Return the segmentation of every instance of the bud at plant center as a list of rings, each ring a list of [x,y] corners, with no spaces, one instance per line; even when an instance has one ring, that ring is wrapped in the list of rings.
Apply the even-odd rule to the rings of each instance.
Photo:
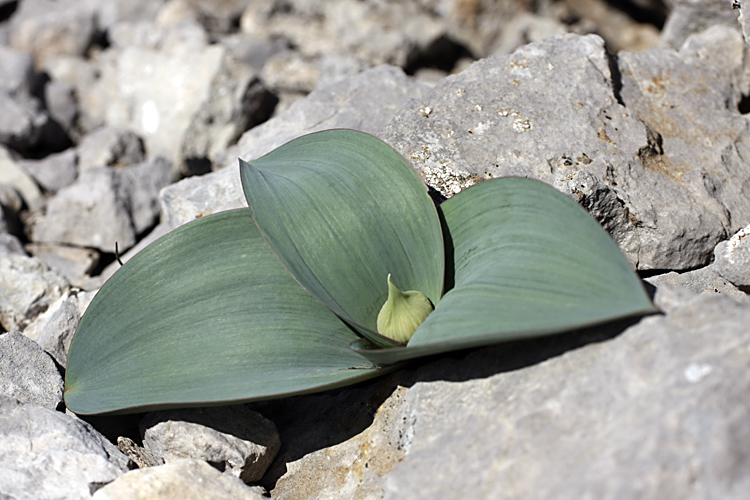
[[[404,344],[408,342],[419,326],[433,310],[433,306],[427,297],[420,291],[413,291],[401,292],[391,281],[391,275],[388,274],[388,299],[379,312],[377,319],[377,330],[381,334]]]

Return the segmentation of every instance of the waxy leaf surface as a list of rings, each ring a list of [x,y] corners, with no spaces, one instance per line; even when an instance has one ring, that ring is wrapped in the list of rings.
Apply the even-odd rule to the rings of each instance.
[[[445,223],[446,243],[452,264],[454,285],[439,302],[435,310],[417,330],[405,349],[373,349],[360,341],[361,352],[374,362],[383,364],[445,351],[549,334],[585,327],[625,317],[656,312],[638,277],[616,245],[596,221],[578,205],[546,184],[523,178],[503,178],[483,182],[447,200],[440,207]]]
[[[262,234],[281,261],[301,285],[375,344],[391,347],[397,343],[376,333],[377,316],[388,295],[387,276],[391,274],[393,281],[401,290],[421,290],[435,305],[440,298],[443,286],[444,254],[441,228],[437,212],[424,184],[410,165],[390,147],[373,136],[349,130],[333,130],[311,134],[297,139],[250,163],[241,162],[241,176],[247,200]]]
[[[336,316],[302,289],[277,260],[260,236],[247,208],[208,216],[174,230],[131,259],[100,289],[83,318],[72,343],[66,376],[65,401],[72,411],[83,414],[237,402],[295,394],[348,384],[383,373],[347,347],[357,336]]]

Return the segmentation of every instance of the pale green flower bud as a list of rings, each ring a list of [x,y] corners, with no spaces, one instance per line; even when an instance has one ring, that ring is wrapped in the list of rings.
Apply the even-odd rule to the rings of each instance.
[[[377,330],[381,334],[402,343],[407,343],[418,327],[433,310],[433,306],[427,297],[420,291],[413,291],[401,292],[391,281],[391,275],[388,274],[388,299],[379,312],[377,319]]]

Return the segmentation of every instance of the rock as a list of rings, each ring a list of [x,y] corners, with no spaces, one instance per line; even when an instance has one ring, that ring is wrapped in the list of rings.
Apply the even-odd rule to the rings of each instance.
[[[25,171],[29,173],[40,186],[50,193],[55,193],[61,189],[70,185],[74,182],[78,175],[78,156],[75,150],[70,149],[59,153],[53,153],[42,159],[38,160],[19,160],[18,163]]]
[[[112,92],[103,85],[95,85],[103,78],[113,85],[113,68],[114,64],[108,56],[110,52],[106,51],[98,58],[93,60],[72,56],[62,56],[48,62],[44,70],[50,77],[52,82],[57,82],[72,89],[76,100],[75,119],[71,130],[67,130],[69,135],[79,141],[88,133],[104,126],[104,111],[109,103],[108,100]],[[50,113],[56,113],[55,108],[50,106]]]
[[[736,233],[727,241],[722,241],[716,247],[715,252],[715,262],[713,266],[719,274],[738,287],[740,287],[746,291],[750,290],[750,224]]]
[[[227,47],[236,58],[251,67],[256,73],[260,73],[268,61],[272,56],[281,52],[287,48],[285,44],[277,40],[270,40],[244,33],[232,33],[221,38],[221,44]]]
[[[9,38],[11,47],[29,52],[33,57],[38,67],[42,67],[49,61],[61,55],[83,55],[91,43],[95,32],[95,13],[83,2],[77,2],[73,0],[58,2],[47,0],[24,0],[11,19]]]
[[[321,86],[329,85],[362,72],[366,68],[363,63],[350,55],[345,53],[329,53],[314,57],[305,57],[291,50],[278,53],[270,57],[263,68],[262,75],[263,81],[271,88],[280,93],[296,93],[304,95]]]
[[[714,294],[723,294],[739,301],[750,301],[750,297],[718,272],[716,263],[700,269],[681,273],[671,272],[650,277],[644,280],[658,288],[665,286],[676,287],[688,290],[695,294],[705,293]]]
[[[707,264],[716,243],[724,238],[733,221],[749,218],[747,197],[740,194],[748,175],[743,153],[749,130],[747,120],[725,106],[738,96],[732,84],[741,65],[742,44],[736,32],[709,33],[710,37],[694,39],[690,50],[678,53],[666,49],[635,53],[621,52],[615,61],[608,59],[600,37],[565,35],[522,47],[512,55],[483,59],[460,74],[444,79],[422,100],[407,104],[378,135],[412,162],[426,180],[446,197],[489,177],[518,176],[538,178],[574,198],[607,228],[624,253],[638,269],[691,269]],[[675,85],[667,92],[650,79],[667,78]],[[677,101],[678,108],[663,107]],[[728,57],[715,58],[719,50]],[[678,121],[665,115],[683,116]]]
[[[18,192],[13,186],[6,184],[0,184],[0,234],[7,233],[18,235],[22,234],[22,226],[20,218],[21,212],[24,207],[24,203],[22,198]]]
[[[10,234],[6,233],[0,233],[0,254],[7,254],[5,253],[15,254],[23,256],[27,256],[18,238]]]
[[[139,164],[118,171],[123,189],[127,192],[128,207],[135,233],[140,235],[154,226],[158,220],[160,212],[158,197],[160,190],[168,185],[173,181],[172,163],[164,157],[155,157]]]
[[[92,499],[97,500],[223,500],[227,499],[248,500],[262,500],[264,496],[237,479],[221,473],[203,461],[191,459],[181,459],[160,466],[130,471],[94,493]]]
[[[44,86],[44,100],[45,106],[50,116],[61,128],[68,136],[76,140],[80,140],[80,134],[77,128],[77,119],[79,114],[78,103],[74,88],[68,83],[56,80],[51,80]]]
[[[750,438],[744,395],[750,388],[746,350],[750,343],[750,309],[718,294],[663,296],[658,290],[656,301],[668,314],[549,338],[485,348],[444,358],[392,376],[390,380],[344,391],[327,421],[290,423],[292,429],[281,427],[282,439],[292,448],[279,455],[288,472],[276,482],[271,497],[281,499],[325,498],[422,499],[463,498],[467,491],[480,498],[561,498],[596,498],[661,498],[673,495],[682,498],[742,498],[750,481],[744,455],[738,452]],[[328,428],[346,428],[352,406],[372,416],[372,423],[363,430],[352,424],[347,439],[322,437]],[[291,439],[302,432],[318,436],[318,447],[298,446]],[[322,410],[310,401],[323,395],[298,398],[296,411]],[[362,404],[363,400],[379,401],[378,392],[391,395],[375,407]]]
[[[409,77],[398,67],[384,65],[364,72],[312,92],[306,98],[296,102],[284,113],[248,131],[241,137],[236,146],[229,149],[218,163],[224,166],[237,166],[237,156],[247,160],[258,158],[285,143],[304,134],[335,128],[350,128],[374,134],[385,125],[409,99],[418,99],[427,93],[430,87]]]
[[[34,98],[24,94],[13,96],[5,90],[0,89],[0,108],[4,109],[0,117],[0,143],[8,146],[19,151],[29,151],[37,144],[41,137],[43,127],[47,124],[48,116],[43,110],[39,101]]]
[[[239,23],[243,32],[269,39],[285,39],[291,46],[298,47],[303,56],[319,56],[327,53],[346,52],[372,66],[386,63],[404,67],[419,49],[425,47],[445,33],[441,20],[430,14],[416,2],[371,2],[365,3],[349,0],[336,0],[322,3],[305,0],[296,0],[287,3],[287,9],[274,9],[272,2],[264,6],[252,5],[245,10]],[[378,40],[377,44],[370,43],[371,40]]]
[[[47,310],[53,303],[63,295],[69,286],[68,282],[59,274],[51,270],[38,259],[16,254],[6,253],[0,255],[0,325],[7,331],[22,330],[40,314]]]
[[[135,243],[135,233],[128,209],[128,202],[118,171],[105,167],[95,167],[83,171],[74,184],[62,189],[49,200],[46,214],[33,228],[32,240],[36,242],[53,243],[96,248],[113,253],[116,241],[121,249],[127,249]]]
[[[114,127],[104,127],[87,134],[77,149],[79,160],[79,169],[82,171],[92,167],[105,166],[128,166],[143,162],[145,158],[144,143],[136,133],[129,129]]]
[[[678,49],[690,35],[697,34],[712,26],[719,25],[722,29],[731,28],[736,28],[739,14],[739,9],[728,8],[733,4],[722,0],[674,0],[671,10],[662,30],[661,41],[662,46]]]
[[[71,342],[80,320],[79,301],[76,295],[71,293],[66,293],[48,307],[46,311],[38,316],[24,331],[24,335],[33,340],[47,352],[61,367],[66,367]]]
[[[127,471],[128,459],[87,423],[63,413],[32,404],[23,405],[12,399],[0,396],[0,464],[0,489],[7,498],[22,500],[79,500],[91,498],[91,494],[103,485],[110,482]]]
[[[231,406],[152,412],[145,417],[141,424],[144,447],[158,459],[168,462],[182,458],[192,458],[206,461],[222,471],[246,482],[257,482],[263,475],[278,451],[280,445],[278,433],[273,423],[258,413],[241,406]]]
[[[249,0],[224,0],[212,4],[208,4],[200,0],[181,0],[186,4],[192,7],[205,25],[207,30],[213,32],[224,33],[236,30],[237,24],[243,12],[250,2]]]
[[[188,178],[165,188],[159,195],[165,222],[169,228],[174,228],[198,217],[221,211],[247,206],[239,181],[238,166],[238,157],[249,160],[260,157],[281,145],[304,134],[332,128],[350,128],[373,133],[384,124],[407,99],[421,96],[429,87],[405,75],[401,69],[390,66],[382,66],[313,92],[304,99],[296,102],[283,113],[245,133],[236,146],[230,148],[214,158],[213,164],[227,166],[224,170],[196,178]]]
[[[106,31],[114,24],[121,21],[145,21],[154,19],[158,14],[160,10],[166,2],[162,0],[109,0],[102,2],[94,2],[93,8],[96,9],[98,25],[102,31]]]
[[[0,46],[0,87],[12,94],[20,92],[30,93],[34,74],[34,60],[28,52],[17,50],[4,46]]]
[[[8,333],[0,334],[0,393],[3,397],[14,398],[22,404],[30,403],[54,410],[63,402],[63,379],[51,358],[40,346],[17,330]]]
[[[73,285],[79,287],[85,287],[88,276],[98,265],[100,257],[98,252],[89,248],[84,248],[47,243],[31,243],[26,246],[27,251],[33,256],[38,258],[51,268],[57,271],[63,276]]]
[[[182,46],[169,52],[130,47],[118,51],[112,77],[99,79],[98,90],[102,96],[98,104],[107,103],[102,109],[105,122],[110,125],[128,127],[143,137],[149,157],[160,155],[168,158],[187,173],[206,173],[205,159],[223,149],[236,140],[242,132],[267,118],[269,111],[270,97],[250,68],[240,63],[222,46],[212,45],[199,48]]]
[[[160,189],[172,180],[172,170],[170,162],[163,158],[157,157],[141,164],[123,168],[93,167],[83,170],[74,184],[61,190],[49,201],[47,213],[33,228],[33,238],[34,242],[54,243],[97,248],[105,252],[113,253],[117,242],[121,251],[125,251],[135,243],[136,236],[154,225],[159,213],[157,198]]]
[[[117,448],[140,468],[152,467],[164,464],[164,462],[154,457],[152,453],[140,446],[131,439],[120,435],[117,439]]]

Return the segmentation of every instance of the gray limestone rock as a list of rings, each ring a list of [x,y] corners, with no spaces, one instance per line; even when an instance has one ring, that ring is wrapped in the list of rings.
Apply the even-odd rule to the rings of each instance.
[[[478,498],[486,499],[547,498],[744,498],[750,483],[745,450],[750,439],[745,393],[750,389],[746,351],[750,345],[750,309],[720,294],[684,295],[657,291],[656,302],[668,314],[650,316],[629,324],[610,325],[577,333],[459,353],[392,376],[389,380],[342,392],[325,423],[303,418],[296,432],[315,436],[332,428],[344,433],[312,449],[309,443],[290,441],[298,434],[280,426],[287,448],[279,456],[286,472],[276,482],[271,496],[280,499],[396,498],[427,499]],[[322,411],[313,401],[323,395],[296,400],[297,411]],[[372,417],[364,429],[351,424],[350,412],[358,410]]]
[[[83,55],[91,43],[94,35],[96,26],[95,13],[86,3],[73,0],[58,2],[47,0],[24,0],[11,19],[9,38],[11,47],[29,52],[33,57],[38,67],[42,67],[47,62],[61,55]]]
[[[127,166],[143,162],[145,158],[145,154],[143,142],[137,134],[129,129],[117,127],[103,127],[86,135],[77,149],[79,169],[82,171],[92,167],[105,166]]]
[[[331,128],[350,128],[373,133],[383,126],[409,98],[417,98],[424,94],[429,87],[405,75],[401,69],[390,66],[382,66],[364,72],[358,75],[315,91],[292,105],[288,110],[245,133],[237,144],[214,158],[214,164],[227,167],[223,170],[201,177],[187,178],[164,189],[159,196],[167,227],[173,228],[202,216],[247,205],[239,181],[238,158],[252,160],[301,135]]]
[[[243,406],[220,407],[162,411],[149,413],[141,423],[144,447],[158,459],[168,462],[181,458],[192,458],[206,461],[226,473],[239,478],[245,482],[256,482],[261,478],[278,451],[280,444],[278,433],[273,423],[258,413],[250,410]]]
[[[641,53],[620,53],[614,61],[607,56],[600,37],[567,35],[524,46],[511,55],[484,59],[457,75],[444,79],[425,97],[404,107],[379,135],[414,164],[426,181],[448,197],[483,179],[501,176],[534,177],[557,187],[590,211],[607,229],[637,269],[688,269],[707,264],[716,243],[724,238],[732,220],[743,219],[750,206],[747,195],[750,182],[743,154],[749,128],[747,119],[725,105],[738,97],[732,85],[741,64],[742,43],[735,32],[693,40],[690,51],[653,50]],[[723,58],[710,57],[720,51],[732,56]]]
[[[30,175],[19,165],[17,160],[9,150],[0,145],[0,184],[4,184],[12,187],[20,194],[27,207],[33,210],[40,208],[44,204],[44,200],[41,191],[31,175]]]
[[[92,497],[93,500],[222,500],[230,499],[245,500],[260,500],[265,498],[259,491],[247,486],[238,479],[221,473],[203,461],[184,458],[159,466],[130,471],[95,492]]]
[[[56,270],[62,275],[73,285],[79,287],[83,287],[86,282],[87,277],[94,269],[98,265],[100,256],[97,251],[89,248],[85,248],[47,243],[30,243],[26,245],[26,250],[32,255],[40,259],[51,268]]]
[[[250,68],[234,59],[226,48],[219,45],[195,47],[182,44],[170,51],[158,51],[131,46],[114,52],[113,65],[97,83],[93,91],[101,96],[97,104],[100,115],[106,124],[131,128],[143,138],[149,156],[164,155],[187,173],[205,173],[205,167],[200,166],[204,159],[222,150],[235,141],[243,131],[266,118],[269,111],[269,96]]]
[[[80,139],[77,125],[77,121],[79,114],[78,101],[73,87],[64,81],[52,80],[44,86],[44,99],[45,107],[50,116],[62,129],[67,135],[76,140]]]
[[[27,256],[25,252],[22,245],[16,236],[6,233],[0,232],[0,254],[10,253],[11,254],[15,254],[23,256]]]
[[[715,261],[713,266],[719,274],[738,287],[742,287],[746,291],[750,290],[750,224],[733,235],[729,240],[720,242],[715,249]]]
[[[88,424],[74,417],[33,404],[22,405],[13,399],[0,396],[0,482],[0,490],[6,498],[17,500],[88,500],[98,488],[112,481],[127,471],[128,459]]]
[[[79,302],[78,297],[71,293],[66,293],[50,305],[48,309],[37,317],[24,331],[24,335],[32,339],[48,353],[60,365],[66,368],[71,341],[80,321]]]
[[[12,94],[19,92],[24,92],[29,93],[31,90],[32,80],[34,73],[34,63],[33,59],[29,53],[21,50],[15,50],[6,46],[0,46],[0,88],[6,90]]]
[[[33,227],[33,240],[37,242],[54,243],[96,248],[109,253],[114,252],[116,241],[123,252],[135,244],[136,236],[155,224],[159,214],[157,199],[159,190],[171,182],[173,173],[171,163],[164,158],[156,157],[143,163],[122,168],[94,167],[83,170],[74,184],[59,191],[49,202],[46,215]]]
[[[63,380],[61,375],[50,356],[36,343],[17,330],[0,335],[0,395],[10,398],[14,398],[23,404],[27,403],[42,406],[49,409],[54,410],[62,403],[63,389]]]
[[[11,253],[0,254],[0,325],[7,331],[22,330],[27,326],[39,315],[48,309],[50,305],[63,296],[69,285],[68,281],[56,272],[51,270],[39,259]]]
[[[4,89],[0,89],[0,108],[3,112],[0,116],[0,144],[7,145],[19,151],[25,151],[31,149],[40,140],[43,127],[48,123],[48,117],[38,100],[26,94],[13,95]]]
[[[126,193],[127,205],[135,232],[139,235],[154,226],[158,221],[160,210],[158,196],[161,189],[169,185],[173,179],[173,172],[172,163],[164,157],[153,157],[142,163],[118,170],[123,189]]]
[[[73,148],[59,153],[53,153],[42,159],[38,160],[19,160],[18,163],[25,171],[29,173],[42,188],[51,193],[55,193],[61,189],[70,185],[74,182],[78,175],[78,156]]]
[[[95,167],[82,171],[75,183],[61,190],[49,201],[46,214],[33,228],[32,239],[36,242],[56,243],[97,248],[106,252],[113,252],[117,241],[121,249],[127,249],[135,243],[135,233],[128,208],[128,204],[120,176],[114,169],[103,167]]]
[[[733,0],[674,0],[672,7],[662,30],[661,41],[662,46],[678,49],[690,35],[699,33],[712,26],[718,25],[725,29],[729,27],[736,27],[740,9],[732,8]]]
[[[705,293],[725,295],[739,301],[746,301],[750,305],[750,297],[736,286],[729,280],[725,278],[717,271],[718,267],[715,263],[709,266],[695,270],[681,273],[671,272],[650,277],[644,280],[658,288],[665,286],[687,290],[695,294]]]
[[[387,123],[400,108],[410,99],[419,99],[428,92],[429,86],[404,74],[403,70],[393,66],[383,65],[311,92],[307,97],[294,103],[283,113],[243,134],[236,146],[231,147],[216,162],[223,166],[237,166],[237,156],[247,160],[258,158],[285,143],[304,134],[335,128],[349,128],[374,134]]]

